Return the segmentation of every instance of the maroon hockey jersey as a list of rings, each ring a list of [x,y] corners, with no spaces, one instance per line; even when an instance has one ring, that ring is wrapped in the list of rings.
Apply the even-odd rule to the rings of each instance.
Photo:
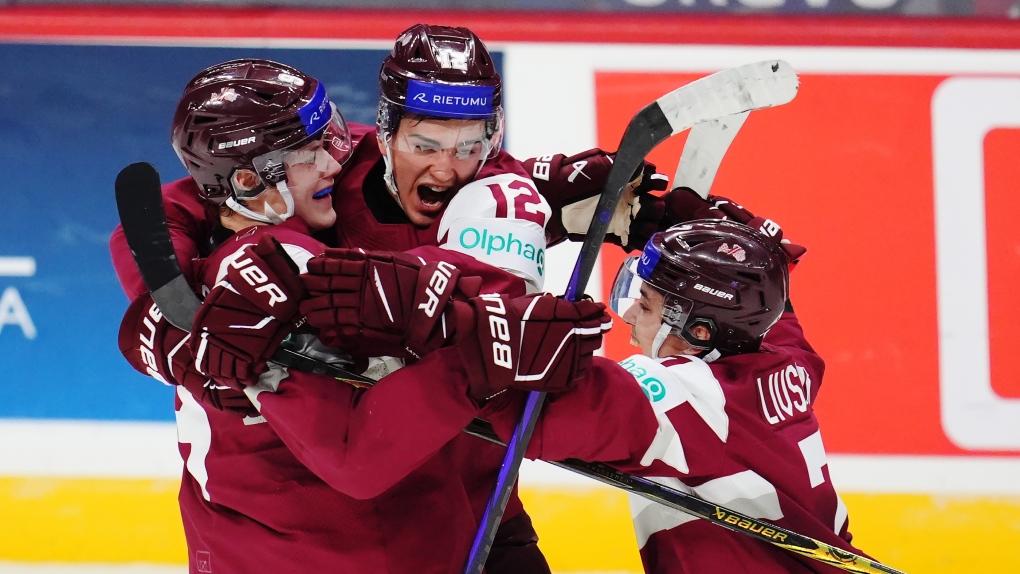
[[[526,456],[548,460],[577,459],[606,462],[623,471],[642,476],[860,555],[850,543],[847,510],[830,481],[821,435],[812,407],[821,383],[824,363],[805,340],[795,315],[786,312],[768,334],[760,352],[724,357],[709,363],[687,355],[655,360],[639,354],[617,364],[597,357],[588,379],[574,391],[551,396],[538,423]],[[756,573],[835,572],[839,570],[724,529],[631,494],[632,517],[646,572],[657,574],[684,572],[752,572]],[[485,413],[501,436],[508,438],[520,408],[521,395],[506,394],[487,406]]]

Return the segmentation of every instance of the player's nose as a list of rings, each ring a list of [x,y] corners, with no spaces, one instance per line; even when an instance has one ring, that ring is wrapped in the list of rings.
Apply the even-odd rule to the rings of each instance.
[[[326,168],[323,173],[324,177],[329,178],[334,177],[341,172],[342,166],[338,161],[328,154],[326,154],[328,159]]]
[[[621,317],[625,324],[632,326],[635,324],[637,314],[636,309],[637,305],[632,303],[625,311]]]
[[[437,154],[434,154],[434,158],[430,166],[430,172],[435,176],[446,181],[452,179],[455,175],[454,165],[450,154],[444,150]]]

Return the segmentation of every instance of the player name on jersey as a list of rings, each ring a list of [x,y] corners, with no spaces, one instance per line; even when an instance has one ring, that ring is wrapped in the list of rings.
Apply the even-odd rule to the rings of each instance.
[[[789,364],[784,368],[756,378],[757,387],[763,416],[769,424],[776,425],[795,418],[795,413],[806,413],[811,401],[811,379],[804,367],[794,364]]]

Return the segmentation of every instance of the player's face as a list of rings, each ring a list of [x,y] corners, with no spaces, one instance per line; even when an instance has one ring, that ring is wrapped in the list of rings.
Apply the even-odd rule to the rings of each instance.
[[[641,295],[623,314],[623,322],[630,325],[630,345],[641,348],[641,352],[648,357],[653,357],[652,350],[656,335],[662,325],[662,311],[664,300],[663,295],[646,284],[642,284],[641,289]],[[682,342],[679,337],[674,334],[669,334],[658,351],[661,357],[668,357],[682,352]]]
[[[654,339],[662,324],[662,315],[664,299],[662,294],[644,284],[640,290],[640,297],[627,309],[622,318],[631,328],[631,344],[640,348],[643,354],[651,357]]]
[[[464,185],[474,179],[481,163],[488,153],[488,143],[485,137],[485,120],[450,120],[424,119],[414,116],[402,118],[390,146],[392,151],[393,173],[402,207],[413,224],[420,227],[427,227],[437,218],[454,194]]]
[[[640,348],[643,354],[650,357],[657,358],[652,353],[655,338],[663,324],[662,317],[664,306],[664,296],[659,292],[646,284],[642,284],[640,290],[640,296],[624,313],[622,317],[625,323],[631,326],[631,344]],[[672,333],[667,335],[660,347],[658,356],[663,357],[682,354],[691,355],[696,355],[701,351],[690,345],[680,337]],[[710,332],[706,327],[698,325],[692,328],[691,332],[695,338],[706,341],[710,339]]]
[[[295,206],[295,215],[303,220],[313,232],[330,227],[335,223],[336,215],[332,205],[331,193],[336,175],[341,171],[341,165],[323,147],[321,142],[315,142],[301,148],[295,152],[288,153],[285,160],[288,187],[293,197]]]

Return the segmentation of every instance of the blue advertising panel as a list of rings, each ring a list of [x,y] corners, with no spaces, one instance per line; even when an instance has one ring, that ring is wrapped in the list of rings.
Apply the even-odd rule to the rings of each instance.
[[[115,176],[124,165],[143,160],[155,165],[165,182],[187,175],[169,144],[170,121],[176,101],[188,80],[207,66],[237,57],[261,57],[288,63],[319,78],[349,122],[374,124],[378,92],[376,74],[386,51],[359,49],[282,49],[0,44],[0,163],[5,166],[0,205],[0,417],[173,421],[173,391],[130,369],[116,347],[119,322],[128,302],[118,283],[109,255],[108,240],[118,221],[113,190]]]

